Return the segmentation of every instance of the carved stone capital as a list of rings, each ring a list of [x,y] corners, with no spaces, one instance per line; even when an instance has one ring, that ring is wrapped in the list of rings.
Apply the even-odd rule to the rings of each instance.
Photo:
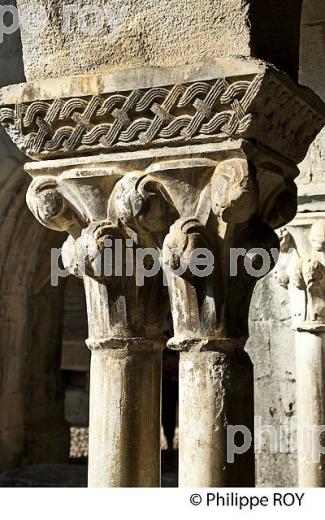
[[[325,184],[322,190],[317,186],[307,186],[301,185],[299,189],[299,211],[295,219],[285,228],[281,230],[280,236],[281,252],[276,272],[280,284],[289,290],[292,312],[292,324],[294,329],[315,332],[325,332],[325,204],[320,202],[325,200]],[[305,211],[306,204],[317,211]],[[307,203],[305,196],[306,188],[310,197]]]
[[[319,99],[306,89],[297,87],[290,79],[270,66],[253,60],[219,59],[213,64],[194,67],[131,70],[94,78],[80,77],[3,88],[0,92],[0,120],[20,148],[36,162],[27,164],[26,169],[33,178],[26,199],[36,218],[48,228],[68,232],[70,236],[63,247],[63,260],[72,273],[85,278],[91,344],[99,344],[111,338],[158,338],[166,326],[165,321],[170,307],[173,317],[174,343],[212,337],[211,343],[241,341],[247,334],[247,317],[251,295],[257,278],[246,270],[247,252],[261,248],[268,253],[279,245],[274,230],[290,221],[296,213],[296,188],[294,179],[298,173],[297,165],[325,121],[325,109]],[[136,254],[145,249],[157,252],[161,268],[138,284]],[[199,250],[208,250],[212,269],[204,275],[191,269],[191,262]],[[231,270],[231,253],[238,249],[245,252],[237,259],[235,274]],[[144,255],[141,268],[151,272],[156,265]],[[254,253],[252,263],[255,270],[259,268],[258,254]],[[122,256],[117,273],[116,252]],[[126,260],[131,254],[133,271]],[[106,247],[110,242],[111,246],[109,257]]]

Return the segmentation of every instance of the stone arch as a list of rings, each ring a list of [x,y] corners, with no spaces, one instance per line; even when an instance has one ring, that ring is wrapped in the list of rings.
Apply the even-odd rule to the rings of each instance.
[[[8,172],[6,181],[2,186],[0,240],[0,285],[2,305],[0,311],[0,364],[1,368],[0,405],[1,413],[0,431],[1,470],[17,465],[39,462],[57,462],[67,460],[69,441],[68,428],[64,420],[64,394],[60,371],[60,357],[61,345],[63,285],[56,288],[50,287],[50,249],[59,246],[63,239],[35,222],[26,206],[25,196],[28,183],[19,168]]]

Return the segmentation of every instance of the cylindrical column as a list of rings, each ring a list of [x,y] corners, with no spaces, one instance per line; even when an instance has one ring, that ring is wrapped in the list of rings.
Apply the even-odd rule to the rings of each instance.
[[[223,487],[254,486],[255,476],[253,436],[254,421],[253,368],[248,354],[241,349],[230,347],[228,351],[212,342],[206,347],[206,351],[198,351],[194,348],[181,352],[179,381],[180,389],[179,418],[179,487]],[[240,447],[245,443],[243,454],[234,454],[233,463],[231,453],[242,450],[233,447],[233,443]],[[228,430],[227,440],[227,427],[231,425],[235,427]],[[235,431],[242,432],[235,436]]]
[[[111,341],[103,348],[92,351],[90,382],[89,458],[88,487],[160,487],[160,427],[161,405],[161,349],[148,341],[138,338],[121,340],[121,345]]]
[[[325,388],[324,384],[325,362],[325,332],[307,331],[295,332],[296,352],[296,386],[297,408],[297,443],[298,465],[298,486],[303,487],[325,487],[325,455],[321,453],[325,447],[325,428],[321,426],[325,424]]]

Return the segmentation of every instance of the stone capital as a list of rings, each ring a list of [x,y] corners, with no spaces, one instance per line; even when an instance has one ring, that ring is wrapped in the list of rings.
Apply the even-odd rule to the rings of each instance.
[[[292,325],[295,330],[316,333],[325,332],[325,185],[311,184],[307,185],[301,184],[298,188],[298,213],[294,220],[280,231],[280,256],[276,271],[280,284],[289,290],[292,313]]]
[[[215,341],[240,339],[247,336],[247,316],[252,291],[258,278],[247,272],[245,261],[247,250],[262,249],[269,254],[272,248],[278,249],[278,239],[274,230],[290,221],[296,213],[296,188],[294,179],[298,173],[297,165],[325,121],[325,111],[322,102],[307,89],[296,86],[289,78],[272,67],[256,60],[220,59],[211,64],[191,67],[135,69],[104,76],[78,77],[38,81],[29,84],[7,87],[0,90],[0,121],[16,143],[34,162],[26,164],[26,170],[33,178],[26,197],[30,209],[43,225],[70,235],[63,248],[63,259],[71,272],[84,278],[87,298],[91,344],[98,344],[111,338],[157,338],[161,332],[161,315],[167,315],[169,303],[162,282],[167,281],[174,331],[174,342],[209,337]],[[136,254],[144,248],[159,252],[160,271],[138,283]],[[208,250],[212,256],[212,271],[203,277],[191,270],[191,261],[198,249]],[[231,271],[232,251],[245,251],[240,258],[236,257],[235,275]],[[125,258],[131,255],[134,268],[129,276]],[[143,266],[147,272],[155,267],[143,256]],[[107,259],[107,244],[111,244],[114,255]],[[116,253],[123,259],[116,273]],[[252,260],[255,271],[260,267],[256,256]]]

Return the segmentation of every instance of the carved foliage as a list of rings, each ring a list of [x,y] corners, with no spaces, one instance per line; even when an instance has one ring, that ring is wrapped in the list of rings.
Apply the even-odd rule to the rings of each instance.
[[[230,159],[221,163],[218,167],[212,180],[212,184],[211,188],[212,206],[214,213],[220,214],[225,222],[239,223],[247,221],[252,214],[256,213],[258,201],[258,186],[252,171],[250,173],[246,159]]]
[[[113,192],[109,206],[109,213],[115,216],[117,220],[142,236],[149,235],[156,237],[157,245],[159,245],[159,235],[166,233],[170,225],[175,219],[178,213],[172,201],[163,185],[152,176],[138,172],[134,172],[125,175],[123,179],[118,182]]]
[[[80,216],[77,208],[72,208],[64,196],[61,194],[59,186],[55,178],[49,177],[42,177],[35,180],[30,184],[26,197],[27,204],[38,221],[46,227],[58,231],[72,231],[72,228],[79,227],[80,221]]]
[[[244,335],[247,327],[247,312],[252,288],[257,280],[252,280],[240,262],[238,276],[229,281],[229,253],[231,247],[276,247],[273,230],[259,218],[259,188],[254,168],[243,158],[233,158],[219,162],[199,162],[201,176],[197,175],[198,161],[186,159],[182,170],[182,161],[165,161],[143,171],[124,172],[109,184],[111,192],[109,194],[102,174],[92,179],[94,194],[105,185],[107,216],[104,220],[90,220],[83,215],[82,210],[89,201],[90,192],[82,188],[83,176],[79,175],[64,182],[51,177],[39,178],[32,182],[27,199],[32,211],[42,224],[57,230],[66,230],[72,235],[66,242],[63,249],[64,262],[74,274],[80,275],[80,266],[83,261],[83,274],[110,288],[106,297],[118,320],[116,301],[122,295],[126,303],[135,309],[140,300],[146,305],[133,280],[127,279],[123,265],[119,277],[114,275],[114,270],[105,257],[105,241],[110,240],[113,245],[113,254],[108,261],[114,263],[114,243],[116,238],[121,241],[124,256],[127,240],[134,249],[138,247],[149,247],[161,250],[161,260],[169,270],[172,280],[169,292],[172,303],[175,330],[185,332],[194,325],[198,335],[221,334],[232,334],[231,327],[236,336]],[[189,269],[192,252],[198,249],[209,249],[214,260],[212,274],[202,278]],[[189,201],[181,212],[179,204],[179,185],[177,174],[181,180],[183,199]],[[162,283],[162,278],[154,276],[152,289],[146,294],[157,294],[156,285]],[[79,201],[78,207],[70,201]],[[181,265],[186,268],[178,274]],[[229,326],[229,320],[237,326]],[[136,303],[129,303],[131,297]],[[89,178],[83,180],[89,184]],[[202,169],[206,168],[207,174]]]
[[[182,275],[185,278],[193,278],[192,274],[190,270],[191,254],[198,249],[209,248],[209,242],[206,236],[206,228],[197,218],[193,217],[194,218],[183,218],[179,219],[174,223],[164,241],[163,248],[165,255],[166,262],[169,268],[176,271],[180,268],[181,264],[183,264],[185,271]]]

